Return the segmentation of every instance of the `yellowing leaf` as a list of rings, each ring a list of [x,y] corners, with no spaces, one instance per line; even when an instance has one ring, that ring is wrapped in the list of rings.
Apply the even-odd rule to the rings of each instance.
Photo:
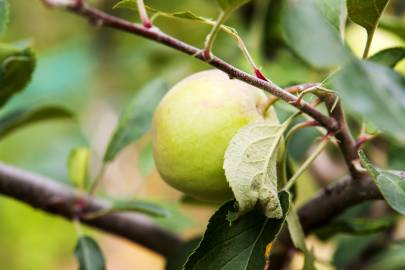
[[[282,218],[283,212],[278,198],[277,179],[277,154],[281,139],[289,121],[283,124],[265,121],[260,121],[248,125],[240,129],[237,134],[233,137],[225,153],[224,169],[226,177],[238,203],[239,209],[239,216],[254,208],[258,201],[263,208],[265,215],[269,218]]]
[[[88,179],[88,170],[90,158],[90,150],[85,147],[79,147],[72,150],[69,156],[68,163],[68,167],[69,177],[73,185],[79,188],[84,189],[86,188]]]
[[[271,252],[272,248],[272,242],[270,242],[266,247],[265,252],[265,256],[266,258],[270,257]]]
[[[304,232],[297,213],[295,207],[291,205],[286,219],[291,239],[295,247],[301,250],[304,254],[304,263],[303,270],[316,270],[315,265],[315,259],[313,255],[306,245]]]

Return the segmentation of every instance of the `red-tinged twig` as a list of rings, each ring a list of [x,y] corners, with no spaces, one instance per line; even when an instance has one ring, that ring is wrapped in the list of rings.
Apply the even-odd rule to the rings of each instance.
[[[318,86],[320,84],[316,83],[304,83],[306,84],[301,84],[288,87],[283,90],[291,94],[295,94],[300,93],[308,89],[311,89]],[[263,106],[264,111],[266,110],[274,104],[279,100],[280,100],[278,96],[273,96],[268,99],[268,100]],[[298,108],[301,106],[303,102],[301,102],[302,96],[298,96],[294,101],[288,103]],[[314,107],[313,105],[310,106]]]
[[[143,0],[137,0],[137,5],[140,18],[144,27],[146,28],[150,28],[152,27],[152,23],[148,16]]]
[[[356,149],[359,150],[363,145],[365,143],[369,141],[374,139],[376,136],[377,135],[363,134],[359,136],[356,141],[355,144]]]
[[[284,90],[270,81],[260,79],[241,70],[213,55],[207,60],[202,50],[192,46],[166,34],[155,27],[150,28],[146,28],[142,25],[132,23],[128,21],[118,18],[91,7],[84,3],[79,5],[66,6],[67,10],[84,17],[93,22],[97,22],[97,25],[116,29],[133,34],[138,35],[162,44],[194,57],[207,63],[228,74],[229,78],[234,78],[266,91],[289,103],[294,103],[298,98]],[[317,121],[328,130],[335,131],[339,129],[336,120],[322,113],[308,104],[304,103],[298,109],[307,114]]]
[[[254,68],[254,72],[257,78],[262,79],[260,80],[268,81],[268,80],[261,71],[261,70],[255,67]]]

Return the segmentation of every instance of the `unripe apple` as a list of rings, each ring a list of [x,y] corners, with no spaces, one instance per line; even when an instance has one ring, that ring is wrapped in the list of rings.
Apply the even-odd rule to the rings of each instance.
[[[223,72],[216,70],[210,70],[197,73],[179,82],[168,92],[156,109],[153,120],[153,153],[157,169],[163,179],[171,186],[195,198],[206,201],[219,202],[232,197],[232,193],[226,180],[223,168],[224,156],[225,151],[230,141],[240,128],[252,122],[266,119],[279,122],[273,110],[263,113],[262,105],[266,102],[267,98],[263,91],[238,80],[232,80]]]

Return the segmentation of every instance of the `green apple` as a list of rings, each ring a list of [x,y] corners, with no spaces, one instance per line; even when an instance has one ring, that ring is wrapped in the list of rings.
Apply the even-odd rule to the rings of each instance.
[[[232,193],[226,180],[223,168],[224,156],[225,151],[230,141],[240,128],[252,122],[261,120],[278,121],[273,109],[263,113],[261,109],[267,98],[263,91],[238,80],[232,80],[223,72],[216,70],[210,70],[197,73],[183,80],[174,86],[167,94],[156,109],[153,120],[153,153],[157,169],[161,176],[168,184],[190,196],[205,201],[220,202],[232,197]]]

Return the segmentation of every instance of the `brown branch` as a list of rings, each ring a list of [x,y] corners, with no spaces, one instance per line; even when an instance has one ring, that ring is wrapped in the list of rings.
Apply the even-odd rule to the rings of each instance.
[[[342,106],[340,101],[335,102],[338,97],[334,94],[330,94],[325,96],[324,100],[327,107],[330,112],[331,117],[333,117],[337,122],[339,127],[338,131],[335,135],[340,149],[351,176],[353,179],[357,179],[361,180],[365,175],[363,172],[359,171],[356,165],[356,161],[358,161],[358,148],[356,147],[356,143],[350,131],[346,121]]]
[[[303,102],[298,102],[298,98],[292,94],[269,81],[263,80],[240,70],[217,57],[213,56],[207,61],[201,50],[172,37],[162,32],[157,27],[147,28],[107,14],[96,9],[89,7],[80,0],[75,0],[67,9],[75,14],[83,16],[96,25],[112,28],[144,37],[192,56],[211,65],[228,74],[231,78],[235,78],[264,90],[289,103],[310,116],[324,127],[334,134],[339,141],[339,146],[347,164],[351,174],[351,178],[340,181],[330,187],[326,188],[301,208],[299,213],[304,229],[307,233],[325,224],[331,219],[348,208],[363,201],[369,200],[380,199],[381,195],[370,178],[358,171],[355,165],[357,154],[355,143],[347,126],[342,109],[339,102],[336,107],[332,110],[335,98],[331,99],[327,98],[325,102],[331,111],[330,116],[325,115],[308,104]]]
[[[161,32],[157,27],[148,28],[141,25],[132,23],[122,19],[115,17],[91,7],[82,1],[78,1],[67,8],[71,12],[85,17],[95,24],[120,30],[141,36],[165,45],[192,56],[213,66],[228,74],[231,78],[235,78],[264,90],[289,103],[313,118],[330,132],[335,134],[339,142],[339,146],[343,155],[349,170],[353,178],[361,178],[363,174],[356,169],[355,162],[358,157],[355,143],[348,128],[340,102],[333,108],[334,102],[336,97],[333,95],[326,96],[325,101],[331,110],[330,117],[328,117],[312,106],[302,101],[291,93],[281,88],[270,81],[260,79],[240,70],[219,58],[213,55],[208,62],[201,50]]]
[[[323,189],[314,197],[299,209],[299,214],[301,222],[305,232],[308,233],[319,228],[327,223],[332,219],[340,214],[345,210],[353,206],[366,201],[382,199],[382,196],[377,187],[371,179],[370,177],[363,177],[361,181],[355,181],[358,179],[346,178],[334,184]]]
[[[78,206],[85,205],[84,212],[91,212],[98,211],[109,208],[109,203],[98,198],[90,197],[56,181],[0,163],[0,195],[5,195],[26,203],[34,207],[50,213],[62,216],[70,220],[77,216]],[[183,242],[175,235],[157,226],[149,219],[144,215],[133,213],[114,213],[90,220],[81,218],[82,222],[88,225],[122,237],[144,246],[152,250],[165,256],[169,255],[171,251],[180,245]]]
[[[12,197],[49,213],[59,215],[69,219],[73,219],[77,210],[78,203],[86,205],[85,212],[91,212],[108,209],[109,205],[106,201],[88,196],[58,182],[35,174],[0,163],[0,194]],[[340,181],[322,190],[299,210],[299,215],[304,229],[307,233],[320,227],[348,208],[364,201],[381,199],[382,197],[372,180],[367,177],[360,181],[352,181],[350,177]],[[89,225],[118,235],[143,245],[162,254],[166,255],[174,248],[180,244],[181,240],[172,234],[154,225],[149,219],[142,215],[131,213],[115,213],[91,220],[82,219],[82,222]]]
[[[325,225],[333,219],[351,207],[366,201],[382,199],[382,195],[370,177],[363,177],[361,182],[349,177],[341,180],[323,189],[300,208],[298,212],[302,226],[304,230],[305,234],[309,234],[315,230]],[[283,230],[279,237],[274,250],[272,253],[270,260],[274,269],[284,269],[290,262],[293,253],[291,249],[292,245],[289,234],[287,230]]]
[[[339,130],[336,120],[322,113],[306,103],[297,103],[297,97],[284,90],[270,81],[266,81],[251,75],[233,66],[214,55],[208,60],[203,56],[203,51],[197,48],[168,35],[164,33],[155,27],[147,28],[139,24],[135,24],[108,14],[89,6],[83,1],[76,0],[66,6],[67,10],[75,14],[80,15],[86,18],[95,25],[117,29],[126,32],[141,36],[167,46],[194,57],[209,64],[214,67],[228,74],[230,78],[234,78],[242,81],[266,91],[279,98],[289,103],[310,116],[331,132]],[[52,0],[42,0],[50,7]]]

